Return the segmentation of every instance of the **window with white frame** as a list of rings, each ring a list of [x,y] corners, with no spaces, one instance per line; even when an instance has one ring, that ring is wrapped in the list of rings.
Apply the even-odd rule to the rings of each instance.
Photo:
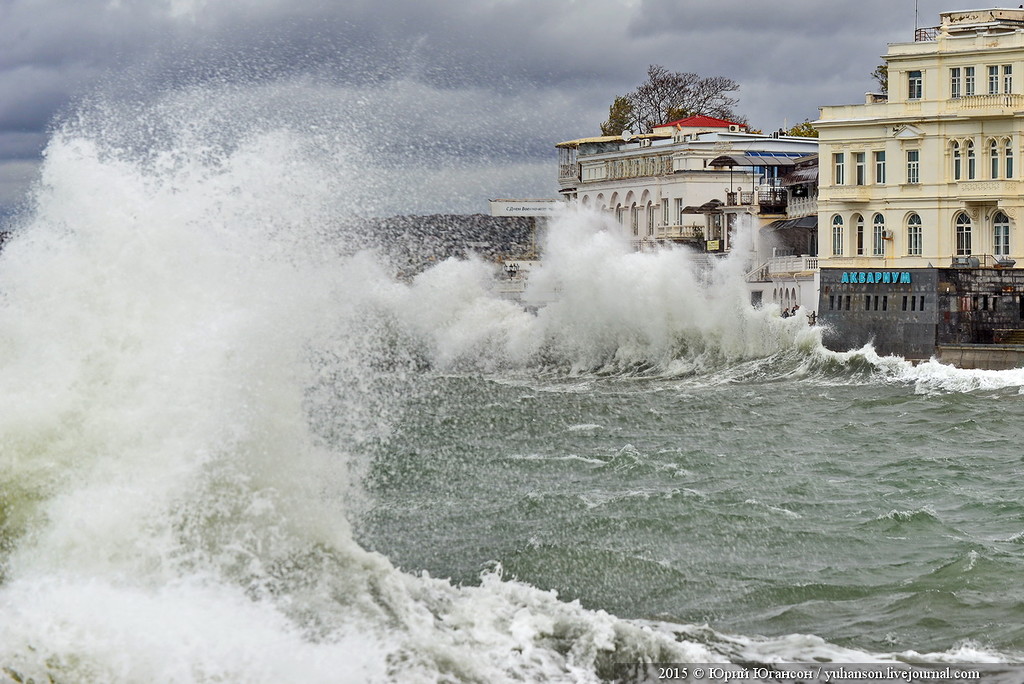
[[[988,68],[988,94],[997,94],[999,91],[999,67],[995,65],[990,65]]]
[[[841,256],[843,253],[844,233],[843,226],[843,218],[839,215],[835,215],[832,220],[832,254],[835,256]]]
[[[1003,65],[1002,69],[1003,77],[1003,93],[1009,94],[1013,91],[1012,82],[1012,65]]]
[[[1005,213],[1001,212],[997,212],[993,218],[993,253],[997,256],[1005,256],[1010,254],[1009,246],[1010,228],[1009,219]]]
[[[682,213],[684,208],[683,199],[681,198],[675,198],[675,215],[676,225],[682,225]]]
[[[855,185],[866,185],[866,153],[862,152],[854,153],[855,177]]]
[[[668,199],[664,199],[661,204],[662,208],[662,224],[666,226],[670,225],[670,202]]]
[[[921,99],[923,95],[923,79],[922,72],[918,70],[908,71],[908,99]]]
[[[972,96],[976,94],[975,79],[975,67],[969,66],[964,68],[964,92],[965,96]]]
[[[632,233],[635,237],[639,235],[639,207],[634,203],[631,207],[631,223]]]
[[[961,97],[961,87],[962,83],[961,74],[961,67],[953,67],[949,69],[950,75],[950,97],[956,99]]]
[[[877,184],[885,184],[886,180],[885,150],[874,151],[874,163],[875,173],[874,182]]]
[[[962,160],[961,147],[959,142],[954,140],[951,143],[952,172],[953,180],[957,181],[961,179],[962,171]]]
[[[993,139],[989,141],[990,159],[990,178],[994,180],[999,178],[1000,168],[1000,146],[999,141]]]
[[[922,229],[922,222],[920,216],[916,213],[912,213],[907,220],[907,254],[911,256],[917,256],[921,255],[923,250]]]
[[[1013,147],[1012,140],[1006,139],[1004,147],[1005,178],[1009,179],[1013,177]]]
[[[977,168],[974,142],[972,140],[968,140],[965,145],[966,150],[967,168],[967,180],[973,180],[976,178],[976,172]]]
[[[872,256],[884,256],[884,242],[885,224],[883,215],[879,213],[874,215],[873,219],[872,246]]]
[[[845,153],[833,153],[834,171],[833,185],[843,185],[845,182]]]
[[[859,256],[864,255],[865,251],[864,220],[862,216],[856,213],[852,218],[855,228],[856,254]]]
[[[955,221],[955,232],[956,256],[968,256],[972,254],[971,234],[972,226],[970,217],[964,211],[957,214]]]
[[[655,232],[655,211],[653,203],[649,202],[646,207],[647,229],[648,236],[654,237]]]
[[[906,182],[909,184],[916,184],[920,182],[920,150],[914,149],[906,151],[906,156],[907,163],[906,172]]]

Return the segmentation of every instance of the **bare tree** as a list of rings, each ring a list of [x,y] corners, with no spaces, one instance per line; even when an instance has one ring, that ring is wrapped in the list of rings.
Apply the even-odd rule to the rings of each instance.
[[[649,65],[647,72],[647,80],[625,96],[618,97],[610,109],[609,120],[602,124],[602,131],[608,134],[618,134],[622,130],[611,132],[625,121],[629,129],[635,132],[650,132],[654,126],[689,116],[701,114],[734,121],[737,117],[734,108],[738,101],[727,94],[739,90],[739,85],[733,80],[723,77],[702,77],[695,73],[683,72],[670,72],[661,65]]]

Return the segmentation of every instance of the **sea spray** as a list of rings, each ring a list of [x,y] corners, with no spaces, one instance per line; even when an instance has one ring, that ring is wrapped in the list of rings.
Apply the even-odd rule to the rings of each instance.
[[[355,253],[338,217],[369,193],[359,163],[366,156],[301,118],[303,94],[263,121],[251,92],[183,92],[140,112],[98,108],[58,129],[48,147],[33,206],[0,258],[0,670],[13,681],[597,681],[622,675],[622,663],[813,658],[872,659],[871,653],[840,649],[816,637],[727,637],[709,628],[622,619],[488,570],[471,587],[399,569],[354,539],[349,520],[376,457],[408,459],[394,436],[412,400],[445,402],[433,380],[449,372],[602,376],[635,374],[735,381],[737,370],[783,377],[806,365],[815,333],[802,319],[781,319],[773,307],[754,309],[743,296],[740,261],[713,264],[710,277],[683,248],[636,254],[603,215],[568,211],[554,221],[544,261],[527,294],[536,314],[490,293],[491,266],[478,260],[445,262],[405,284],[369,253]],[[516,434],[483,423],[467,437],[498,444]],[[444,448],[425,455],[444,471]],[[480,517],[473,501],[463,501],[468,516]]]

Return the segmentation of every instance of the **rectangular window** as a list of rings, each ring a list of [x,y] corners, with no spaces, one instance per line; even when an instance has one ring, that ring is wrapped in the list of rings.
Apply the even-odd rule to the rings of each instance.
[[[923,81],[922,72],[918,70],[908,72],[908,99],[921,99],[923,95]]]
[[[843,253],[843,229],[841,224],[839,225],[834,224],[832,227],[832,253],[836,256],[841,256]]]
[[[916,296],[911,296],[911,311],[916,311],[916,303],[917,299]]]
[[[874,151],[874,167],[875,171],[874,182],[877,184],[885,184],[886,180],[885,151]]]
[[[845,157],[844,153],[833,153],[834,169],[834,185],[843,185],[845,182],[844,177],[845,161]]]
[[[988,94],[997,94],[999,91],[999,66],[988,66]]]
[[[975,67],[971,66],[972,67],[965,67],[964,72],[964,92],[965,96],[972,96],[976,94],[975,81]]]
[[[676,225],[682,225],[682,213],[684,208],[683,199],[681,198],[675,198],[675,209],[674,216],[675,214]]]
[[[834,310],[835,300],[835,295],[830,295],[829,298],[829,308],[830,310]]]
[[[950,68],[950,96],[953,100],[961,97],[961,69],[958,67]]]
[[[1003,93],[1007,94],[1011,93],[1013,89],[1012,84],[1012,65],[1003,65],[1002,69],[1003,73]]]
[[[883,311],[887,311],[888,303],[888,297],[886,294],[882,299],[882,309]]]
[[[866,185],[866,153],[862,152],[857,153],[854,153],[855,169],[855,185]]]
[[[1004,152],[1005,166],[1005,178],[1009,179],[1013,177],[1013,150],[1012,141],[1007,141]]]
[[[925,309],[925,296],[921,295],[923,296],[920,296],[919,311],[924,311]]]
[[[845,306],[846,310],[850,310],[851,306],[851,295],[846,295],[845,298]]]
[[[662,204],[662,224],[666,226],[669,225],[670,217],[670,203],[668,199],[665,199]]]
[[[904,295],[902,298],[902,311],[906,311],[907,310],[908,302],[908,296]]]
[[[639,235],[639,208],[635,204],[631,208],[631,223],[632,233],[635,237]]]
[[[913,256],[918,256],[922,254],[922,225],[910,225],[908,228],[908,255]]]
[[[916,184],[920,182],[920,150],[908,150],[906,154],[907,162],[907,171],[906,182],[909,184]]]
[[[871,296],[869,295],[865,295],[865,310],[871,310]]]
[[[1009,255],[1009,223],[999,222],[994,225],[994,255],[1001,256]]]

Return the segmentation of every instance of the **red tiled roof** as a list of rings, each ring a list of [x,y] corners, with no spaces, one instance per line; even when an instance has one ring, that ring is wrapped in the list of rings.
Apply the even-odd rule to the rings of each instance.
[[[725,120],[703,115],[697,115],[655,126],[659,128],[671,126],[688,127],[703,127],[726,128],[732,125],[747,126],[744,124],[739,124]]]

